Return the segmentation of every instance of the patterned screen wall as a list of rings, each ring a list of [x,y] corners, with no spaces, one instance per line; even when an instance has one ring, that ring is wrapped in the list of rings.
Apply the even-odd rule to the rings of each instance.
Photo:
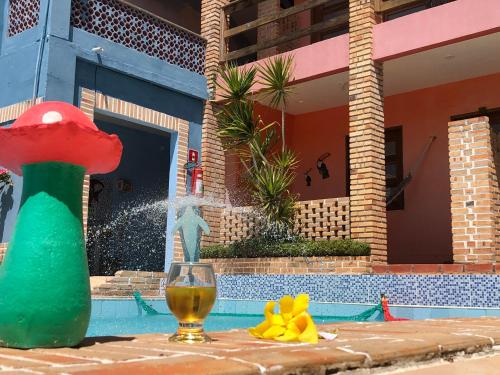
[[[8,36],[11,37],[34,27],[39,23],[40,7],[40,0],[10,0],[9,5],[8,32]]]
[[[312,240],[343,238],[350,238],[349,198],[347,197],[307,201],[301,201],[297,203],[297,210],[295,220],[295,230],[303,237]],[[223,244],[228,244],[247,237],[253,234],[255,226],[259,223],[259,219],[254,210],[250,207],[237,207],[223,210],[221,220],[221,227],[220,242]]]
[[[151,56],[200,74],[204,74],[206,41],[199,36],[133,7],[116,0],[72,0],[71,26],[81,29]]]

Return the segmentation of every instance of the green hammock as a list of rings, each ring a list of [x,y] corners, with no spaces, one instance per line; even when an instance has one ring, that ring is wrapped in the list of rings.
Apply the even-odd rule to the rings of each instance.
[[[354,321],[361,322],[366,321],[372,317],[376,312],[383,313],[383,308],[381,303],[359,314],[350,316],[325,316],[321,318],[329,320],[348,321]],[[159,312],[147,303],[142,297],[140,293],[137,290],[133,295],[138,305],[149,315],[170,315],[168,314]]]
[[[170,315],[166,313],[161,313],[159,312],[151,306],[147,304],[145,300],[141,296],[140,292],[137,291],[133,293],[133,295],[137,303],[147,314],[148,315]]]
[[[329,320],[348,321],[352,321],[363,322],[369,320],[376,312],[383,313],[383,308],[381,303],[379,303],[379,304],[371,308],[366,310],[359,314],[350,316],[325,316],[321,318]]]

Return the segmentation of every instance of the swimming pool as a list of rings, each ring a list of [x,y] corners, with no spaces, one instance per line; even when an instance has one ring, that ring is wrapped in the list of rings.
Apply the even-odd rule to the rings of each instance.
[[[101,336],[152,333],[173,333],[177,327],[177,323],[172,315],[147,316],[137,305],[133,299],[92,299],[92,316],[87,336]],[[254,326],[263,320],[263,309],[266,301],[246,300],[218,299],[206,322],[205,327],[207,331],[218,331],[236,328],[246,328]],[[396,316],[415,319],[449,318],[491,316],[500,316],[500,308],[467,308],[445,307],[397,306],[391,306],[391,313]],[[366,304],[320,303],[311,301],[309,310],[317,324],[328,323],[339,321],[328,317],[336,315],[355,315],[374,305]],[[162,299],[156,299],[146,301],[157,310],[163,313],[167,313],[166,302]],[[371,320],[382,320],[382,316],[375,314]]]

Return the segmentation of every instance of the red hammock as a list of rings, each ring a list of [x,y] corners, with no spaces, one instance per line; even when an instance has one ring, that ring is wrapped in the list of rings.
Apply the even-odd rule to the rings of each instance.
[[[389,310],[388,301],[386,298],[382,298],[382,301],[381,301],[384,317],[384,321],[405,321],[410,319],[404,318],[397,318],[391,315],[390,311]]]

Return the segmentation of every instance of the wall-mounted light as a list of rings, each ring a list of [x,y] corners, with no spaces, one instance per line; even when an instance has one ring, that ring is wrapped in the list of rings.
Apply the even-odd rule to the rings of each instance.
[[[311,176],[310,175],[311,170],[312,172],[312,168],[311,168],[304,173],[306,184],[306,186],[311,186],[312,180]]]
[[[326,165],[325,161],[331,154],[327,152],[327,153],[322,154],[318,159],[317,162],[317,167],[318,171],[323,179],[329,178],[329,171]]]
[[[100,46],[93,47],[91,51],[97,54],[102,54],[104,52],[104,48]]]

